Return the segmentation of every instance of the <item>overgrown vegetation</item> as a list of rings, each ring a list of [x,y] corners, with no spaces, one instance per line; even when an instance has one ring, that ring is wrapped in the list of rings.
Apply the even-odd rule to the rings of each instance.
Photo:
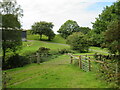
[[[1,28],[2,30],[2,49],[3,53],[2,62],[2,69],[6,68],[5,65],[6,67],[5,63],[6,65],[6,59],[5,61],[6,54],[8,51],[12,51],[15,52],[18,48],[18,47],[22,45],[21,36],[21,30],[20,32],[21,24],[19,18],[19,17],[23,15],[22,10],[15,0],[13,1],[9,0],[9,1],[2,0],[4,1],[0,2],[0,9],[1,13],[0,14],[2,17],[2,22],[0,30]]]
[[[79,32],[80,33],[76,32],[78,33],[73,33],[72,35],[68,36],[67,41],[67,42],[71,47],[73,50],[76,50],[80,52],[88,52],[89,46],[89,40],[88,39],[83,33]]]

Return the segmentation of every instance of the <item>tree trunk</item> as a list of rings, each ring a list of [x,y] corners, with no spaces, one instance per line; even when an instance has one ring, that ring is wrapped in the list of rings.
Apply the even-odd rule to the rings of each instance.
[[[42,38],[42,34],[40,34],[40,41]]]
[[[48,41],[51,41],[51,39],[52,38],[48,37]]]

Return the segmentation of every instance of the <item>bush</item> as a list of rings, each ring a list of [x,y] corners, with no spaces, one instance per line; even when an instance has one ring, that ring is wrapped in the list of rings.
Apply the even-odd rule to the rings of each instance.
[[[74,33],[67,38],[67,42],[71,47],[73,50],[76,50],[80,52],[88,52],[89,46],[89,39],[87,38],[88,37],[83,34],[84,33],[79,32],[75,32],[77,33]]]
[[[58,50],[58,53],[61,54],[70,53],[74,53],[74,51],[66,49],[62,49]]]
[[[9,69],[19,67],[21,67],[25,65],[30,63],[29,59],[27,57],[18,55],[19,54],[15,54],[9,58],[6,62],[5,67],[6,65],[5,69]]]

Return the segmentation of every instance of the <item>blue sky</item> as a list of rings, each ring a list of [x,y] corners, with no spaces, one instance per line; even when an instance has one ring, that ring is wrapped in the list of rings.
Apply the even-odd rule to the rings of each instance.
[[[102,11],[103,9],[103,7],[110,6],[114,3],[112,2],[96,2],[95,4],[91,5],[85,9],[88,11],[99,11],[97,10]]]
[[[79,25],[79,26],[88,27],[92,28],[92,26],[91,22],[95,22],[95,18],[100,14],[105,6],[108,6],[113,5],[111,4],[117,0],[17,0],[18,2],[18,4],[20,4],[24,11],[24,16],[21,20],[23,28],[24,29],[31,29],[31,25],[32,25],[36,22],[42,21],[53,22],[54,26],[53,31],[54,29],[55,33],[57,32],[62,24],[64,24],[64,22],[68,20],[72,20],[76,21]]]

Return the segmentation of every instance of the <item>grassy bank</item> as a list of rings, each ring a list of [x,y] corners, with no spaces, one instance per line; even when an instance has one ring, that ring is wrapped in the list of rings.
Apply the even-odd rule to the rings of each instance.
[[[37,51],[40,47],[44,47],[48,48],[52,49],[51,50],[50,49],[51,53],[55,53],[60,49],[70,49],[70,46],[66,45],[58,44],[46,42],[40,41],[34,41],[30,40],[32,41],[24,42],[23,43],[22,49],[18,52],[22,55],[32,52],[30,53]]]
[[[99,81],[101,80],[96,79],[96,76],[94,72],[85,72],[79,69],[79,67],[69,64],[70,62],[70,57],[66,55],[62,55],[54,59],[52,59],[49,61],[45,62],[42,64],[41,65],[35,64],[28,65],[24,67],[20,68],[13,69],[9,70],[7,70],[7,72],[11,78],[11,79],[8,83],[8,87],[15,88],[107,88],[107,85],[103,82]]]

